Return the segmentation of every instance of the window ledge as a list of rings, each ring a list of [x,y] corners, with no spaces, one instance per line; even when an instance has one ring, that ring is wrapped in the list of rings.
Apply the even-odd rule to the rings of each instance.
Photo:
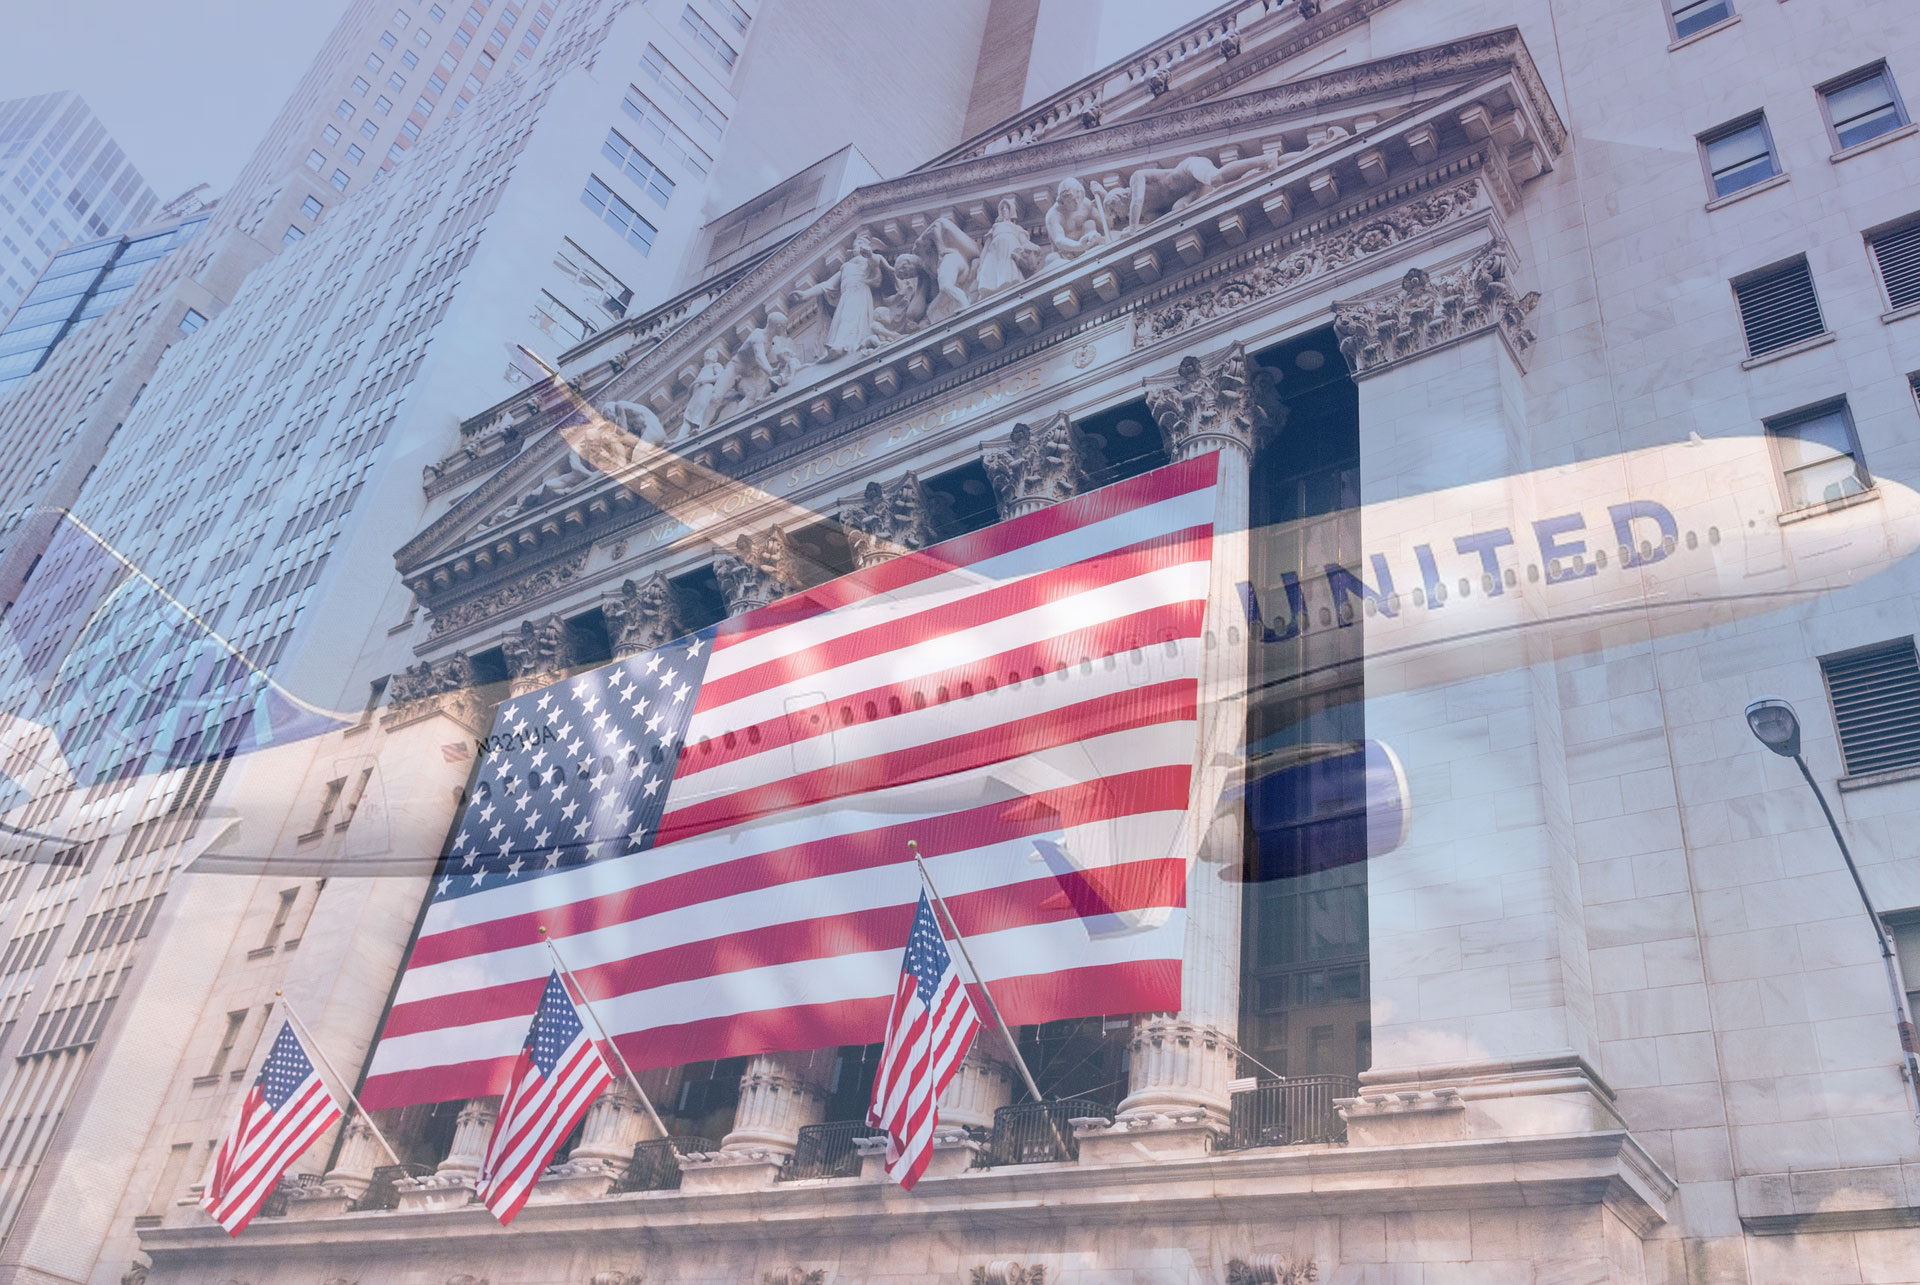
[[[1877,486],[1871,486],[1861,491],[1835,500],[1781,513],[1777,518],[1778,525],[1788,525],[1867,503],[1877,501],[1882,497]]]
[[[1742,370],[1750,370],[1794,355],[1830,344],[1837,338],[1836,332],[1826,331],[1755,356],[1749,357],[1740,362]]]
[[[1881,323],[1887,324],[1920,314],[1920,301],[1880,314]]]
[[[246,956],[247,960],[255,960],[268,957],[275,953],[275,946],[267,945],[249,950]]]
[[[136,1230],[159,1228],[163,1222],[163,1215],[144,1214],[135,1216],[133,1220],[133,1225]]]
[[[299,844],[307,844],[316,841],[324,836],[325,831],[324,826],[322,828],[299,835],[295,841]]]
[[[1706,203],[1705,208],[1710,211],[1719,209],[1746,198],[1782,185],[1789,181],[1791,174],[1784,172],[1763,181],[1710,200]]]
[[[1920,780],[1920,764],[1878,772],[1846,776],[1839,779],[1837,784],[1840,791],[1848,792],[1885,785],[1916,780]]]
[[[1910,122],[1885,133],[1833,153],[1830,157],[1830,162],[1837,163],[1892,142],[1912,135],[1920,131],[1920,123]]]
[[[1678,50],[1741,22],[1741,15],[1737,12],[1721,20],[1686,36],[1675,39],[1668,46],[1669,52]]]
[[[191,1083],[193,1088],[203,1088],[218,1084],[221,1078],[221,1074],[217,1072],[212,1074],[195,1077]]]

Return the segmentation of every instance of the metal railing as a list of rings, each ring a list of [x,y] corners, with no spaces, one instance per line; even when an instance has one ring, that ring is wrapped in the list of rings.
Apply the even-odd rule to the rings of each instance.
[[[884,1131],[859,1121],[839,1121],[802,1126],[798,1133],[795,1150],[787,1167],[780,1176],[784,1180],[857,1177],[861,1170],[861,1157],[854,1145],[856,1139],[881,1136]]]
[[[410,1163],[375,1167],[370,1184],[351,1208],[356,1211],[391,1210],[397,1208],[398,1194],[395,1184],[397,1179],[423,1177],[433,1172],[433,1165]]]
[[[289,1210],[289,1198],[292,1193],[319,1185],[322,1175],[311,1173],[282,1175],[259,1209],[260,1217],[285,1217]]]
[[[1103,1103],[1088,1099],[1068,1099],[1038,1103],[1021,1103],[996,1109],[986,1162],[992,1165],[1013,1165],[1078,1160],[1078,1147],[1071,1123],[1072,1119],[1096,1117],[1110,1120],[1113,1108]]]
[[[713,1140],[696,1136],[672,1136],[636,1143],[626,1174],[611,1188],[615,1192],[678,1190],[682,1177],[677,1153],[709,1152],[716,1149]]]
[[[1251,1089],[1235,1093],[1231,1099],[1229,1148],[1238,1149],[1257,1147],[1345,1142],[1345,1122],[1334,1108],[1334,1100],[1357,1096],[1358,1080],[1348,1076],[1307,1076],[1287,1079],[1264,1080]]]

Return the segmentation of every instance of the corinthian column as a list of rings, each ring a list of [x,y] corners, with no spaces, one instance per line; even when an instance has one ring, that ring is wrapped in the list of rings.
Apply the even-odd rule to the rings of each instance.
[[[1220,454],[1206,634],[1200,662],[1196,780],[1183,843],[1188,872],[1181,1010],[1141,1018],[1129,1045],[1129,1090],[1109,1137],[1172,1155],[1206,1151],[1226,1129],[1239,1009],[1241,914],[1240,883],[1220,878],[1221,869],[1242,859],[1243,817],[1238,808],[1216,808],[1229,771],[1243,759],[1248,656],[1243,631],[1232,624],[1238,607],[1237,586],[1247,578],[1250,474],[1255,431],[1265,422],[1250,380],[1255,373],[1241,344],[1209,357],[1186,356],[1173,374],[1147,381],[1146,398],[1174,462],[1216,451]],[[1083,1160],[1126,1158],[1111,1146],[1083,1136]]]
[[[983,463],[994,489],[1000,518],[1007,521],[1077,495],[1088,488],[1088,446],[1063,412],[1035,426],[1017,422],[1006,439],[984,444]]]
[[[567,664],[568,650],[565,624],[558,616],[539,621],[524,621],[516,633],[503,642],[502,648],[511,679],[510,694],[516,697],[548,685],[563,678]]]
[[[891,483],[869,482],[860,498],[841,501],[839,519],[859,568],[880,564],[900,554],[928,546],[935,538],[924,489],[916,474],[910,471]]]
[[[418,1178],[404,1178],[396,1181],[397,1205],[400,1210],[434,1210],[461,1207],[470,1201],[496,1120],[500,1102],[499,1098],[475,1098],[464,1103],[457,1116],[455,1130],[448,1154],[438,1165],[434,1173]]]
[[[769,1184],[795,1148],[800,1127],[821,1121],[825,1100],[809,1074],[806,1054],[762,1054],[751,1059],[742,1078],[733,1128],[721,1141],[719,1152],[683,1162],[683,1188],[690,1190],[735,1190]],[[739,535],[733,554],[720,554],[714,568],[731,615],[741,615],[776,601],[802,588],[798,562],[787,536],[775,527],[758,536]]]

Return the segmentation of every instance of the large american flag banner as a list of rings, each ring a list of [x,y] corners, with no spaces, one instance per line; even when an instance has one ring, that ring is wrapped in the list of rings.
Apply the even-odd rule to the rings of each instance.
[[[548,1160],[612,1080],[611,1070],[587,1034],[557,970],[550,974],[512,1073],[480,1171],[477,1196],[502,1224],[510,1223],[524,1205]]]
[[[900,977],[889,1015],[867,1119],[868,1124],[887,1131],[886,1169],[890,1177],[911,1191],[929,1164],[938,1116],[937,1099],[951,1081],[981,1026],[924,891],[920,898],[903,958]]]
[[[371,1063],[362,1100],[383,1107],[501,1093],[550,970],[542,929],[562,940],[581,987],[630,1065],[643,1069],[755,1053],[877,1042],[885,1027],[921,886],[905,844],[915,838],[986,983],[1010,1023],[1174,1009],[1179,1005],[1189,818],[1196,745],[1199,665],[1213,538],[1217,457],[1207,454],[853,573],[664,646],[502,703]]]
[[[232,1236],[238,1236],[272,1193],[285,1169],[342,1116],[342,1109],[315,1069],[289,1021],[283,1024],[265,1062],[243,1100],[233,1131],[221,1142],[200,1206]]]

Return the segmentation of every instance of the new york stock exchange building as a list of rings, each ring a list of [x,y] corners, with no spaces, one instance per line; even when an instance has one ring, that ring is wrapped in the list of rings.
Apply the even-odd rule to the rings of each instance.
[[[1488,6],[1447,6],[1448,39],[1428,6],[1291,3],[1221,13],[901,176],[863,185],[727,255],[713,278],[592,338],[460,427],[459,447],[425,471],[426,522],[396,553],[411,653],[363,735],[431,777],[438,869],[383,882],[359,958],[382,973],[385,1007],[331,1006],[327,976],[285,980],[373,1111],[316,1144],[246,1234],[231,1240],[184,1199],[138,1239],[149,1281],[265,1285],[852,1285],[881,1280],[999,1284],[1920,1281],[1920,1140],[1878,948],[1823,826],[1740,721],[1752,681],[1786,689],[1842,776],[1824,716],[1834,657],[1911,633],[1911,498],[1918,335],[1905,333],[1881,233],[1920,206],[1911,129],[1836,147],[1823,83],[1868,64],[1920,81],[1903,10],[1873,3],[1828,26],[1805,0],[1749,0],[1702,29],[1686,5],[1554,7],[1522,34]],[[546,703],[583,678],[681,665],[706,704],[744,669],[688,652],[686,638],[753,641],[883,598],[902,622],[835,659],[831,626],[760,662],[822,677],[769,679],[754,713],[664,742],[679,775],[797,793],[822,833],[875,832],[900,849],[839,887],[910,877],[909,836],[967,899],[939,814],[1053,800],[1055,836],[1018,853],[1041,908],[1116,978],[1177,933],[1165,1011],[1142,1012],[1023,965],[984,916],[971,946],[1042,1098],[1037,1102],[990,1017],[944,1096],[926,1177],[902,1191],[866,1118],[882,1031],[821,1016],[822,1048],[698,1005],[702,994],[668,910],[633,909],[619,957],[555,927],[639,1072],[599,1097],[505,1230],[473,1197],[506,1078],[459,1070],[468,1020],[523,1033],[533,1004],[424,977],[425,945],[495,888],[557,886],[588,858],[487,843],[500,762],[536,763],[522,794],[591,775]],[[1840,798],[1885,921],[1920,904],[1920,858],[1897,840],[1910,785],[1850,775]],[[773,883],[737,910],[738,968],[835,953],[832,897]],[[1055,562],[1122,586],[1034,635],[1017,550],[1057,537]],[[1192,616],[1153,594],[1171,559],[1150,505],[1184,487],[1211,545]],[[886,738],[890,718],[929,753],[997,720],[994,703],[1033,712],[996,733],[1010,749],[961,763],[966,799],[925,801],[942,776]],[[1178,869],[1181,891],[1157,911],[1083,902],[1136,864]],[[1129,813],[1127,774],[1180,757],[1174,825]],[[1768,177],[1744,186],[1720,131],[1762,111]],[[1128,730],[1078,710],[1143,707],[1179,690],[1187,712]],[[967,575],[1004,601],[913,626]],[[775,842],[751,815],[713,824],[745,863]],[[1771,347],[1766,332],[1796,291],[1818,300],[1812,326]],[[1082,565],[1071,536],[1105,520],[1141,529]],[[621,1006],[633,991],[678,1006],[670,1034]],[[849,821],[837,780],[897,809]],[[798,981],[765,996],[768,1011],[820,1008]],[[1794,430],[1839,408],[1839,438]],[[715,896],[690,873],[678,906]],[[920,645],[920,668],[874,667]],[[409,1074],[447,1064],[439,1093]],[[516,945],[544,979],[541,941]]]

